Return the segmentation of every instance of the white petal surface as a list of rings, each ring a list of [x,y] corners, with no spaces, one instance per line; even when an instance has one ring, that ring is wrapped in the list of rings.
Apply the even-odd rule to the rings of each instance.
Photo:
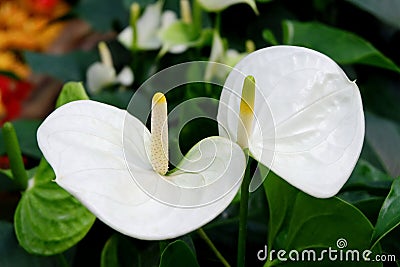
[[[157,49],[161,47],[161,42],[157,35],[157,31],[161,25],[161,21],[162,1],[157,1],[156,3],[148,5],[144,11],[142,15],[137,21],[136,25],[137,31],[137,44],[138,48],[148,50],[153,50]],[[132,45],[133,37],[133,32],[132,28],[128,25],[117,37],[118,41],[122,43],[126,48],[131,49]]]
[[[110,85],[116,81],[116,75],[114,67],[108,66],[99,62],[96,62],[90,66],[87,71],[86,78],[87,76],[87,82],[88,88],[91,93],[96,93],[106,86]]]
[[[133,32],[131,27],[129,26],[125,28],[118,34],[117,39],[118,41],[128,49],[131,49],[132,45],[133,37]]]
[[[143,168],[138,168],[133,157],[134,153],[126,152],[126,157],[131,174],[139,186],[148,194],[159,201],[170,206],[188,208],[192,208],[209,205],[214,202],[222,199],[233,192],[237,192],[246,167],[246,162],[244,154],[239,146],[225,138],[219,137],[210,137],[202,140],[192,148],[174,171],[167,176],[161,176],[149,169],[143,176]],[[128,135],[125,139],[126,144],[133,142]],[[127,132],[133,132],[129,128]]]
[[[161,16],[163,1],[158,1],[155,3],[147,6],[144,12],[137,22],[138,38],[138,47],[145,49],[157,49],[161,47],[161,42],[157,35],[157,31],[161,26]]]
[[[121,84],[125,86],[128,86],[132,84],[134,80],[134,74],[129,66],[125,66],[121,71],[116,78],[117,81]]]
[[[350,81],[337,64],[325,55],[309,49],[290,46],[277,46],[259,50],[250,54],[237,64],[225,83],[221,98],[224,105],[220,105],[218,116],[218,120],[236,139],[240,97],[244,76],[253,75],[257,84],[255,108],[256,121],[250,141],[250,150],[256,159],[293,185],[307,193],[316,197],[329,197],[335,195],[347,180],[353,169],[361,151],[364,135],[364,117],[360,93],[356,84]]]
[[[217,12],[223,10],[232,5],[240,3],[246,3],[251,6],[251,7],[254,11],[254,12],[258,13],[255,1],[253,0],[217,0],[219,1],[211,0],[198,0],[198,1],[206,10],[211,11]]]
[[[210,221],[227,207],[237,192],[240,182],[232,190],[217,201],[209,205],[195,208],[179,208],[164,204],[155,200],[142,191],[131,175],[130,171],[134,174],[150,180],[154,177],[164,179],[152,170],[147,154],[146,145],[149,139],[150,133],[142,123],[127,112],[105,104],[87,100],[88,101],[76,101],[65,105],[57,109],[43,122],[38,131],[38,143],[45,157],[53,168],[56,174],[56,182],[82,202],[92,212],[100,219],[113,228],[125,234],[136,238],[154,240],[173,238],[194,230]],[[239,154],[233,158],[232,163],[224,164],[236,169],[241,163],[244,172],[245,162],[243,154],[238,147],[225,139],[216,137],[214,141],[217,146],[227,144],[234,149],[232,153]],[[129,137],[123,141],[124,124],[129,124]],[[130,172],[124,159],[127,154],[129,159]],[[188,186],[196,186],[197,180],[190,181]],[[231,174],[229,167],[226,173]]]

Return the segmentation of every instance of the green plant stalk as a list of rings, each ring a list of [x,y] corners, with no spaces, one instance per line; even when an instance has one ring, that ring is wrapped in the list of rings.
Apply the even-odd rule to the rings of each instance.
[[[134,53],[137,49],[138,36],[137,33],[137,22],[139,18],[140,14],[140,5],[137,3],[135,2],[131,5],[130,10],[130,20],[129,22],[132,29],[132,42],[131,51]]]
[[[245,173],[241,187],[241,197],[240,201],[239,222],[238,244],[237,261],[237,267],[244,267],[245,265],[246,244],[247,234],[248,205],[249,193],[249,186],[251,178],[250,172],[251,158],[249,155],[247,165]]]
[[[225,267],[232,267],[215,246],[211,240],[202,228],[198,228],[197,232],[202,239],[204,240],[214,253],[216,256]]]
[[[2,130],[4,141],[5,149],[9,159],[11,171],[13,176],[13,180],[18,187],[22,191],[26,189],[28,185],[28,176],[26,171],[24,165],[20,148],[19,144],[14,127],[10,122],[6,122],[3,126]]]
[[[69,264],[63,253],[59,253],[61,254],[57,254],[58,261],[61,267],[69,267]]]
[[[198,0],[194,0],[196,1],[193,1],[193,23],[197,33],[200,34],[202,30],[202,8],[198,2]]]

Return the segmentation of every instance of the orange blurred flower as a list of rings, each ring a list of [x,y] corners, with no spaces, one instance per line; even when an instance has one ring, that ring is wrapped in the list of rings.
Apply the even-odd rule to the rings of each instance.
[[[13,72],[22,79],[26,79],[29,74],[29,69],[24,66],[23,62],[20,58],[18,52],[23,50],[38,51],[43,51],[52,43],[62,30],[64,23],[60,22],[54,22],[55,19],[66,14],[69,8],[67,4],[60,0],[0,0],[0,71],[6,71]]]

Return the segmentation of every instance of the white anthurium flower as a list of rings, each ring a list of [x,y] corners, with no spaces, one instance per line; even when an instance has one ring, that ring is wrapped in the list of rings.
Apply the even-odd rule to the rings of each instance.
[[[161,40],[163,39],[162,37],[164,32],[168,31],[168,28],[172,25],[176,23],[180,23],[175,12],[168,10],[167,10],[163,12],[161,20],[162,22],[161,24],[161,28],[158,34],[159,35]],[[188,49],[188,45],[186,44],[177,44],[173,45],[168,45],[163,49],[171,53],[175,54],[179,54],[184,52]]]
[[[137,40],[136,46],[138,49],[149,50],[155,50],[161,48],[161,41],[158,37],[158,30],[160,29],[162,12],[163,1],[158,1],[153,4],[147,5],[142,15],[137,19],[136,23],[137,35],[136,34]],[[131,26],[128,26],[119,34],[117,38],[119,42],[125,46],[126,48],[131,49],[133,40],[133,30]]]
[[[102,221],[123,234],[140,239],[155,240],[174,238],[194,230],[209,222],[225,209],[237,193],[246,165],[246,159],[240,147],[225,137],[211,137],[204,139],[194,146],[178,166],[176,170],[166,174],[168,167],[167,121],[165,96],[158,92],[153,98],[153,106],[151,126],[151,132],[136,118],[124,110],[90,100],[76,101],[62,106],[49,115],[38,130],[38,143],[42,152],[55,171],[57,183],[79,200]]]
[[[258,10],[256,4],[254,0],[217,0],[219,1],[211,0],[196,0],[205,10],[213,12],[218,12],[223,10],[232,5],[238,4],[241,3],[245,3],[249,5],[254,11],[257,15],[258,14]]]
[[[113,63],[112,59],[111,54],[107,46],[104,42],[100,42],[98,46],[99,52],[100,52],[101,62],[96,62],[89,66],[86,75],[87,82],[88,88],[91,93],[98,93],[102,89],[107,86],[118,83],[127,86],[131,85],[133,83],[134,77],[132,70],[129,67],[125,66],[117,76]]]
[[[363,143],[365,126],[361,97],[356,83],[349,80],[341,68],[329,57],[310,49],[292,46],[273,46],[253,52],[239,62],[226,80],[221,96],[218,117],[220,125],[220,135],[225,136],[224,127],[230,135],[244,147],[248,147],[252,157],[270,169],[295,187],[315,197],[326,198],[335,195],[348,179],[359,157]],[[241,117],[241,100],[243,76],[253,75],[257,89],[252,97],[250,92],[243,92],[251,106],[248,116]],[[244,125],[246,131],[241,131],[240,125]],[[250,120],[250,124],[245,121]]]
[[[136,47],[143,50],[155,50],[159,49],[164,45],[164,41],[162,37],[163,33],[167,31],[170,26],[180,22],[177,17],[176,13],[170,10],[162,11],[163,1],[157,1],[156,3],[148,5],[141,16],[136,22],[137,36],[136,35],[137,40]],[[119,34],[117,38],[126,48],[131,49],[133,40],[133,28],[129,25]],[[182,53],[187,50],[188,46],[185,44],[176,44],[163,48],[166,52],[170,52],[175,54]]]

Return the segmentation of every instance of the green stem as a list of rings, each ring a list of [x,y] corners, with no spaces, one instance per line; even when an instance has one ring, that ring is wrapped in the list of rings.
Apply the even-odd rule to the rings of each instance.
[[[240,211],[239,212],[239,227],[238,242],[237,265],[239,267],[244,267],[245,265],[246,244],[247,232],[247,226],[248,208],[249,190],[249,186],[251,178],[250,172],[251,158],[252,157],[248,157],[248,161],[247,166],[241,187]]]
[[[196,1],[193,1],[193,23],[197,33],[200,33],[202,30],[202,9],[199,3],[198,4],[198,0],[194,0]]]
[[[14,181],[20,190],[25,190],[28,185],[28,176],[26,171],[24,165],[20,148],[18,140],[13,126],[10,122],[6,122],[3,126],[2,130],[4,141],[5,149],[9,159],[11,171],[13,176]]]
[[[199,228],[197,231],[197,232],[200,236],[207,244],[211,249],[217,257],[225,267],[231,267],[229,263],[227,261],[215,246],[213,243],[202,228]]]
[[[140,8],[139,4],[135,2],[135,3],[132,4],[130,8],[130,26],[132,29],[132,44],[131,49],[132,51],[136,51],[137,49],[138,36],[137,31],[137,21],[140,15]]]
[[[59,253],[61,254],[57,254],[57,257],[61,267],[69,267],[69,264],[65,257],[63,253]]]
[[[216,13],[215,24],[214,29],[219,33],[220,33],[221,23],[221,12],[217,12],[219,13]]]

